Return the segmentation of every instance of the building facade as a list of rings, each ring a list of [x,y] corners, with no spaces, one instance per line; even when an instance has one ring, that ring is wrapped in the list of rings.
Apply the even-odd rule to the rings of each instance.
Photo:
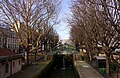
[[[21,65],[22,60],[21,55],[19,55],[15,52],[10,51],[5,49],[0,49],[0,78],[6,78],[21,70],[21,69],[22,63]]]
[[[0,48],[3,48],[8,49],[15,52],[18,52],[19,48],[18,39],[14,31],[12,31],[9,29],[4,28],[0,28]]]
[[[61,44],[66,44],[73,45],[71,40],[69,39],[64,39],[60,41],[63,43]]]

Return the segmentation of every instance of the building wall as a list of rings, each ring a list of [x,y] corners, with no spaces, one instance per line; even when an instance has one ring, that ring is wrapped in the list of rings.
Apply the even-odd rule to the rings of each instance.
[[[2,48],[3,44],[3,37],[0,37],[0,48]]]
[[[20,69],[21,71],[21,59],[15,59],[17,60],[12,60],[12,74],[13,74],[19,71]],[[20,65],[19,63],[20,60]],[[13,64],[14,62],[14,66]]]
[[[9,61],[5,63],[0,63],[0,78],[6,78],[15,73],[21,70],[21,59],[16,59],[16,60]],[[8,72],[6,72],[6,64],[8,64]],[[20,64],[19,65],[19,60],[20,60]],[[13,63],[14,61],[14,65],[13,67]]]
[[[10,76],[10,62],[6,63],[0,63],[0,78],[8,78],[6,77]],[[8,72],[6,72],[6,64],[8,64]]]
[[[18,39],[12,38],[7,38],[7,48],[8,48],[13,51],[17,52],[19,47],[18,46]]]
[[[72,41],[68,39],[65,39],[61,40],[63,45],[64,44],[66,43],[72,45]]]
[[[2,45],[5,45],[7,49],[10,49],[11,51],[18,52],[19,46],[18,39],[15,33],[16,32],[14,32],[10,30],[8,30],[4,28],[0,28],[0,30],[3,32],[0,32],[0,48],[6,48]]]

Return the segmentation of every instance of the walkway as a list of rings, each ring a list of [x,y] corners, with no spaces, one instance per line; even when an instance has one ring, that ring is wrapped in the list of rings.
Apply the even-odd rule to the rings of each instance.
[[[94,69],[88,64],[86,62],[82,61],[76,61],[74,62],[77,70],[80,76],[80,78],[105,78],[103,77]]]
[[[39,62],[36,66],[36,64],[30,66],[25,69],[18,72],[10,77],[8,78],[32,78],[33,76],[34,74],[35,76],[35,73],[43,69],[49,62],[50,61],[45,61],[47,62]]]
[[[116,72],[112,74],[112,78],[117,78],[117,73]],[[118,78],[120,78],[120,70],[118,73]]]

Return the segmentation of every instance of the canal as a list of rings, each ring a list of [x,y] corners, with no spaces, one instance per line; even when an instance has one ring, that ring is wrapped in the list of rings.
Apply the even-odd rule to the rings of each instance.
[[[49,74],[48,74],[46,78],[79,78],[74,67],[73,62],[73,56],[71,55],[57,54],[53,56],[53,68]]]
[[[48,78],[77,78],[75,77],[76,75],[74,73],[73,69],[72,68],[68,68],[66,69],[54,69],[52,73],[50,74]]]

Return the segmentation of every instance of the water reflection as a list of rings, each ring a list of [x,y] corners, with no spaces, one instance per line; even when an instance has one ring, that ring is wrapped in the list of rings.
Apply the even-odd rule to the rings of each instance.
[[[53,57],[54,61],[54,65],[53,72],[51,72],[51,75],[50,73],[49,77],[46,78],[76,78],[74,70],[72,64],[72,55],[68,55],[60,54],[58,55],[54,55],[54,59]]]

